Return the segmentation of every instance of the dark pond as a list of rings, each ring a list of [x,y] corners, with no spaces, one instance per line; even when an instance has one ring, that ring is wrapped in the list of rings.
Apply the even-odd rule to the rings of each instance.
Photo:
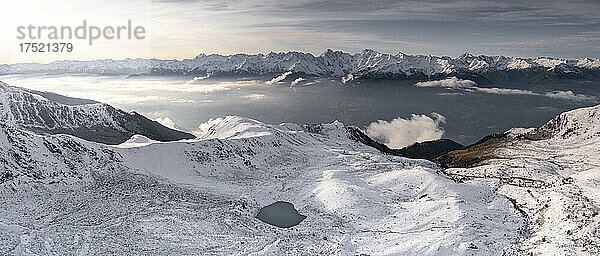
[[[256,218],[266,223],[279,227],[283,228],[287,228],[298,225],[301,222],[306,218],[306,216],[299,214],[297,210],[295,209],[293,204],[283,201],[279,201],[267,206],[261,208]]]

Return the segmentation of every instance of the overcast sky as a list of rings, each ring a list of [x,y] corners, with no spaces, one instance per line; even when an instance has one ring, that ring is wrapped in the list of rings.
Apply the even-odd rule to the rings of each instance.
[[[173,58],[189,58],[201,53],[229,54],[295,50],[319,54],[328,49],[356,52],[366,48],[389,53],[427,54],[457,56],[466,51],[478,54],[519,56],[600,57],[600,4],[596,1],[486,1],[441,1],[429,0],[407,1],[318,1],[314,0],[278,1],[203,1],[185,0],[151,1],[147,0],[131,1],[57,1],[22,0],[8,4],[8,22],[1,25],[12,40],[3,40],[0,46],[11,51],[0,56],[0,63],[31,61],[45,62],[60,59],[88,59],[138,57]],[[81,43],[71,54],[25,54],[18,52],[17,46],[21,41],[16,39],[16,27],[20,25],[79,25],[83,19],[100,26],[123,24],[129,19],[146,27],[149,36],[143,41],[100,42],[91,47]]]

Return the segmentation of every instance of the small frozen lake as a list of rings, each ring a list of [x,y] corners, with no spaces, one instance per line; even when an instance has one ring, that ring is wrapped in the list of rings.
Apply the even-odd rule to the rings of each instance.
[[[299,214],[297,210],[295,209],[293,204],[283,201],[278,201],[270,205],[263,207],[259,212],[256,218],[268,224],[283,228],[287,228],[292,227],[297,225],[304,220],[306,216]]]

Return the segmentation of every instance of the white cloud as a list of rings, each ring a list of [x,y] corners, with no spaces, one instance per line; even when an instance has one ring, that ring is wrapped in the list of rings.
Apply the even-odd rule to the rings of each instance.
[[[492,87],[493,88],[482,87],[478,87],[476,82],[469,80],[464,80],[454,77],[433,81],[419,82],[414,85],[420,87],[442,87],[456,91],[471,92],[477,91],[483,93],[503,95],[526,95],[547,97],[555,99],[571,100],[576,101],[584,101],[597,99],[595,97],[582,94],[577,94],[571,91],[558,91],[548,92],[544,94],[535,92],[528,90],[504,88]]]
[[[168,117],[158,117],[160,118],[156,118],[155,122],[156,121],[161,124],[169,128],[175,129],[175,123]]]
[[[538,94],[528,90],[501,88],[494,87],[492,88],[477,87],[477,83],[473,81],[460,79],[456,77],[452,77],[444,79],[433,81],[419,82],[414,85],[421,87],[443,87],[451,89],[462,90],[468,92],[478,91],[484,93],[506,95],[538,95]]]
[[[283,80],[289,75],[292,74],[292,71],[288,71],[274,78],[269,81],[265,82],[265,84],[270,85],[274,84]]]
[[[174,122],[168,117],[164,114],[160,112],[148,112],[150,113],[145,113],[144,115],[153,120],[163,125],[164,126],[174,129],[176,129],[176,126]]]
[[[242,98],[254,101],[257,100],[259,100],[267,98],[268,97],[264,94],[250,94],[246,95],[240,97]]]
[[[305,80],[307,80],[301,77],[298,78],[294,80],[293,82],[292,80],[291,86],[295,86],[296,85],[300,82]]]
[[[192,84],[196,82],[197,81],[209,78],[211,76],[209,75],[205,76],[199,77],[194,77],[194,78],[187,81],[186,80],[186,84]]]
[[[437,95],[444,96],[450,96],[463,95],[463,93],[457,92],[442,92],[444,93],[440,93]]]
[[[169,98],[160,96],[156,96],[152,95],[146,96],[123,95],[108,95],[104,96],[96,97],[96,99],[101,102],[106,102],[112,104],[132,104],[146,102],[154,102],[169,101]]]
[[[555,91],[553,92],[548,92],[544,95],[551,98],[559,99],[572,100],[579,101],[583,101],[596,99],[596,97],[584,95],[585,94],[575,94],[574,92],[570,91]]]
[[[191,131],[193,135],[198,136],[196,137],[200,138],[204,136],[209,132],[210,128],[224,120],[223,118],[210,118],[207,122],[200,124],[196,130],[192,131]]]
[[[435,120],[437,124],[442,123],[446,123],[446,117],[445,117],[442,115],[438,113],[434,112],[432,112],[431,115]]]
[[[354,79],[354,78],[353,74],[349,74],[346,76],[341,78],[343,79],[340,81],[344,84]]]
[[[490,94],[511,95],[538,95],[540,94],[527,90],[514,89],[498,88],[497,87],[491,88],[486,88],[476,87],[475,89],[480,92],[488,93]]]
[[[476,82],[469,80],[463,80],[456,77],[451,77],[445,79],[433,81],[419,82],[415,84],[416,86],[421,87],[440,87],[461,88],[471,88],[476,86],[477,84]]]
[[[169,102],[174,103],[182,103],[191,104],[198,103],[198,101],[190,99],[186,99],[178,98],[179,99],[174,99]],[[200,101],[203,103],[206,103],[202,101]]]
[[[404,119],[399,117],[394,119],[390,122],[383,120],[379,120],[376,122],[372,122],[367,128],[366,132],[371,138],[384,144],[391,148],[401,148],[420,142],[440,139],[444,133],[443,129],[440,128],[440,124],[446,122],[445,117],[437,113],[432,113],[433,118],[423,115],[419,115],[413,114],[410,119]]]

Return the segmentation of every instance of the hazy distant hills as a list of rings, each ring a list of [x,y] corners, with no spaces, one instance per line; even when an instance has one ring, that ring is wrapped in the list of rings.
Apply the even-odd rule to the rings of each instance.
[[[483,82],[494,82],[516,80],[530,80],[577,79],[600,80],[600,59],[585,58],[577,59],[563,59],[548,57],[526,58],[464,54],[456,58],[445,56],[394,54],[387,54],[367,49],[354,54],[337,51],[328,50],[317,57],[309,53],[295,52],[260,54],[253,55],[239,54],[225,56],[216,54],[201,54],[192,59],[176,60],[141,59],[78,61],[58,61],[47,64],[31,63],[0,65],[0,74],[46,73],[51,74],[74,73],[142,75],[146,74],[160,75],[226,76],[283,74],[290,71],[299,75],[318,77],[342,78],[346,81],[353,79],[427,79],[451,76]]]

